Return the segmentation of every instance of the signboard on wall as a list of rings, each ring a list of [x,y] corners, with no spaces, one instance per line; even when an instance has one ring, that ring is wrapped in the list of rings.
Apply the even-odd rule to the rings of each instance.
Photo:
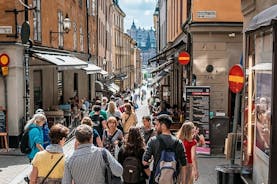
[[[208,86],[188,86],[185,88],[186,94],[186,120],[188,121],[192,121],[199,129],[199,134],[204,136],[206,143],[207,143],[204,148],[199,148],[197,149],[199,153],[208,154],[210,154],[209,141],[209,123],[210,103],[210,87]]]

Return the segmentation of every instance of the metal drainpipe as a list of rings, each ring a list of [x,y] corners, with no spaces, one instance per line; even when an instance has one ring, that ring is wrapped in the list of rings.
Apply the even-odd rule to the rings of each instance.
[[[30,115],[29,109],[30,111],[30,89],[29,82],[30,84],[29,73],[29,58],[30,50],[28,46],[25,47],[24,56],[24,63],[25,85],[25,92],[24,96],[25,100],[25,121],[26,123],[29,119]],[[27,23],[28,19],[28,9],[29,8],[25,7],[25,20]],[[27,5],[28,4],[28,0],[26,0],[23,2]]]
[[[192,74],[193,64],[192,49],[191,50],[192,44],[192,38],[191,33],[186,30],[186,26],[191,22],[191,14],[189,14],[189,16],[187,20],[182,24],[182,28],[183,34],[184,32],[187,36],[187,51],[190,55],[190,61],[189,66],[187,70],[188,70],[189,80],[188,84],[191,85],[192,85]]]
[[[91,58],[90,49],[89,51],[90,46],[90,42],[89,27],[89,12],[88,1],[86,1],[86,24],[87,38],[87,48],[88,60],[89,62]]]
[[[98,49],[99,45],[99,39],[98,41],[99,37],[98,25],[99,21],[99,14],[98,16],[99,12],[99,8],[98,4],[99,0],[95,1],[97,2],[96,9],[96,22],[95,20],[96,24],[96,32],[97,38],[93,40],[97,41],[96,42],[96,63],[98,67],[99,65],[98,61],[99,53],[99,47]],[[98,80],[98,77],[97,78]]]

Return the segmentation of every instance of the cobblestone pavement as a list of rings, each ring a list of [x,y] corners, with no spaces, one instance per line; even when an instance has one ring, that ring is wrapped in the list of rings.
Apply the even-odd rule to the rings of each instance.
[[[0,184],[25,184],[23,178],[29,174],[31,170],[31,166],[26,156],[22,155],[18,149],[10,149],[9,153],[5,153],[5,150],[0,150]],[[204,156],[198,155],[198,164],[199,168],[200,176],[196,184],[216,184],[217,181],[215,168],[217,165],[230,163],[224,157],[223,155],[215,156]],[[143,115],[148,115],[149,113],[147,105],[147,100],[145,100],[141,103],[139,100],[139,109],[136,110],[138,121],[138,126],[141,126],[142,122],[141,120]],[[70,141],[65,145],[64,150],[65,154],[68,155],[72,153],[74,141]]]

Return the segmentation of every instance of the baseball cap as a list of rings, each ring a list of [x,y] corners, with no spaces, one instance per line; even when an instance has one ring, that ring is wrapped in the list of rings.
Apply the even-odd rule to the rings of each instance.
[[[34,112],[37,114],[44,114],[44,110],[39,108],[40,109],[38,109]]]

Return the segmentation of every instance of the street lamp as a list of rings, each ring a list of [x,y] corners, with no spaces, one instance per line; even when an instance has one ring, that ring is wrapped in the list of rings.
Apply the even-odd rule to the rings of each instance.
[[[52,42],[52,34],[56,33],[61,34],[67,33],[66,34],[70,31],[71,27],[71,21],[68,16],[68,15],[67,13],[63,21],[63,31],[61,32],[52,32],[54,31],[50,30],[50,45]]]

